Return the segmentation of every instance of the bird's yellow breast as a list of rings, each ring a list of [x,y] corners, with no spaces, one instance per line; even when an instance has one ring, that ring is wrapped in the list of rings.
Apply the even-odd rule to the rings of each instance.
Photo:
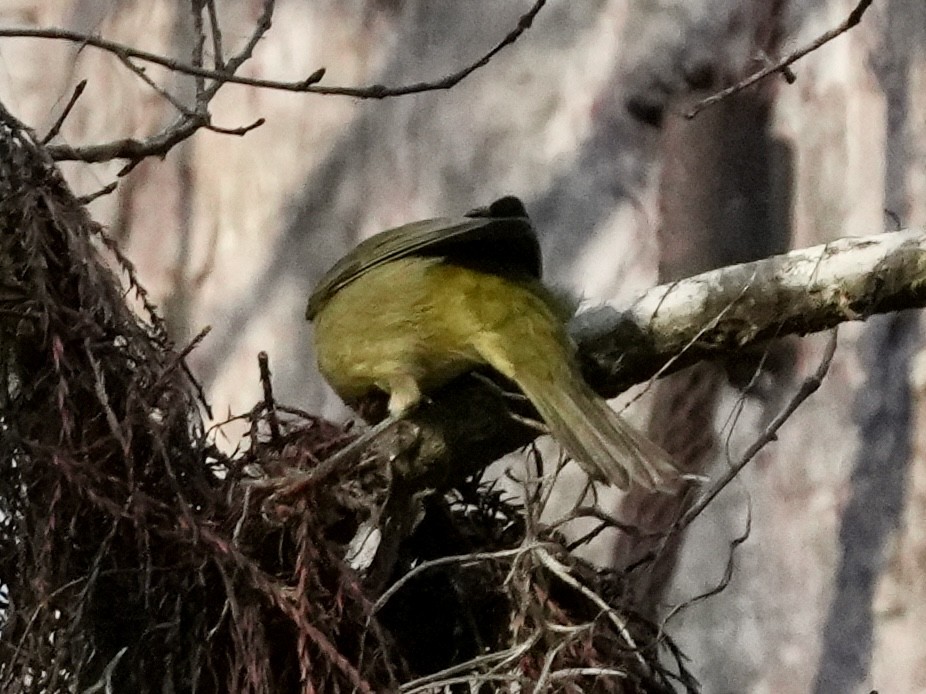
[[[397,374],[407,374],[415,379],[423,390],[436,387],[471,368],[474,364],[473,355],[467,353],[454,332],[447,333],[445,320],[435,305],[444,291],[435,272],[440,264],[438,259],[404,258],[372,269],[336,293],[315,318],[315,341],[319,369],[338,394],[346,400],[353,400],[376,388],[388,393],[390,380]]]
[[[346,400],[355,400],[375,388],[387,392],[396,375],[412,377],[424,393],[485,362],[473,344],[481,335],[505,335],[505,340],[532,341],[535,323],[562,331],[562,317],[554,300],[539,282],[496,275],[446,263],[438,258],[406,257],[371,269],[335,293],[315,318],[315,340],[319,369],[338,394]]]

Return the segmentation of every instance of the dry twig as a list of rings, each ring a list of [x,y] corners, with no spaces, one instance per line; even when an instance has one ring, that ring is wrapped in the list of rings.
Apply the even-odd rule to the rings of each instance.
[[[855,7],[841,24],[819,36],[808,44],[790,53],[778,61],[769,64],[762,69],[732,85],[696,103],[685,115],[689,119],[694,117],[701,111],[745,89],[775,73],[781,72],[789,82],[793,82],[793,74],[789,69],[792,64],[853,28],[861,21],[863,15],[871,5],[874,0],[860,0]]]
[[[123,177],[150,156],[162,156],[202,128],[227,135],[242,136],[263,124],[263,118],[239,128],[224,128],[213,124],[209,107],[217,91],[226,84],[238,84],[257,88],[324,95],[335,95],[361,99],[381,99],[438,90],[450,89],[487,64],[500,52],[517,41],[530,27],[547,0],[537,0],[519,19],[515,28],[475,61],[441,78],[396,86],[377,84],[361,87],[321,86],[325,70],[320,68],[304,79],[292,82],[246,77],[236,73],[251,57],[257,45],[270,29],[276,0],[264,0],[261,13],[250,35],[237,53],[226,60],[214,0],[191,0],[191,15],[196,39],[190,63],[89,34],[60,28],[0,28],[0,38],[35,38],[66,41],[96,48],[111,54],[177,110],[178,116],[160,132],[142,139],[128,138],[93,145],[73,146],[65,144],[50,145],[47,150],[56,161],[75,160],[87,162],[103,162],[121,158],[128,161],[118,175]],[[195,86],[194,104],[184,104],[150,77],[135,61],[161,66],[174,73],[193,77]],[[53,139],[82,90],[79,85],[47,139]],[[205,67],[204,50],[207,33],[212,37],[214,68]],[[203,20],[204,13],[208,16],[209,26],[208,32]]]

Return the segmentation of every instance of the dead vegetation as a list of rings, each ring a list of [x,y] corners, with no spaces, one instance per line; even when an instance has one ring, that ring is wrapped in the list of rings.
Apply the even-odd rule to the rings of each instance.
[[[695,688],[668,638],[624,604],[625,576],[597,570],[571,556],[558,529],[537,521],[547,485],[525,478],[526,502],[520,503],[473,479],[452,494],[415,495],[416,520],[397,549],[382,588],[372,586],[344,560],[348,545],[364,521],[376,520],[395,489],[383,464],[371,458],[320,484],[302,484],[296,494],[260,482],[290,469],[308,469],[351,437],[329,422],[274,404],[266,372],[267,397],[248,414],[250,433],[237,455],[227,456],[215,449],[199,415],[206,403],[131,268],[67,188],[51,160],[29,131],[3,110],[0,128],[0,365],[3,386],[0,398],[0,581],[3,602],[0,626],[0,687],[3,691],[242,692],[435,691],[454,682],[473,691],[669,691],[672,680]],[[119,277],[104,260],[114,257]]]

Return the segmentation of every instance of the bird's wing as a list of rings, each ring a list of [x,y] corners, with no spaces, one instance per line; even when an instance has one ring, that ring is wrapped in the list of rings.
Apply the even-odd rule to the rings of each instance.
[[[539,278],[542,268],[539,244],[533,227],[528,216],[511,217],[480,216],[455,218],[438,218],[415,222],[382,232],[362,242],[333,266],[316,286],[308,302],[306,316],[310,321],[337,291],[372,269],[392,261],[410,256],[433,257],[444,257],[450,262],[458,262],[498,273],[507,272],[526,274]]]

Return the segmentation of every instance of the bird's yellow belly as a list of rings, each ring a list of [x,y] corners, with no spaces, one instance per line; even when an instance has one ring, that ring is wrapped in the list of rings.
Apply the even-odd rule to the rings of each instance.
[[[425,393],[473,368],[480,360],[467,341],[465,333],[446,320],[445,306],[439,305],[450,288],[441,285],[438,259],[407,258],[394,261],[370,270],[358,281],[352,282],[334,294],[315,320],[315,340],[319,369],[338,394],[345,400],[355,400],[375,389],[388,393],[396,378],[411,377]]]

